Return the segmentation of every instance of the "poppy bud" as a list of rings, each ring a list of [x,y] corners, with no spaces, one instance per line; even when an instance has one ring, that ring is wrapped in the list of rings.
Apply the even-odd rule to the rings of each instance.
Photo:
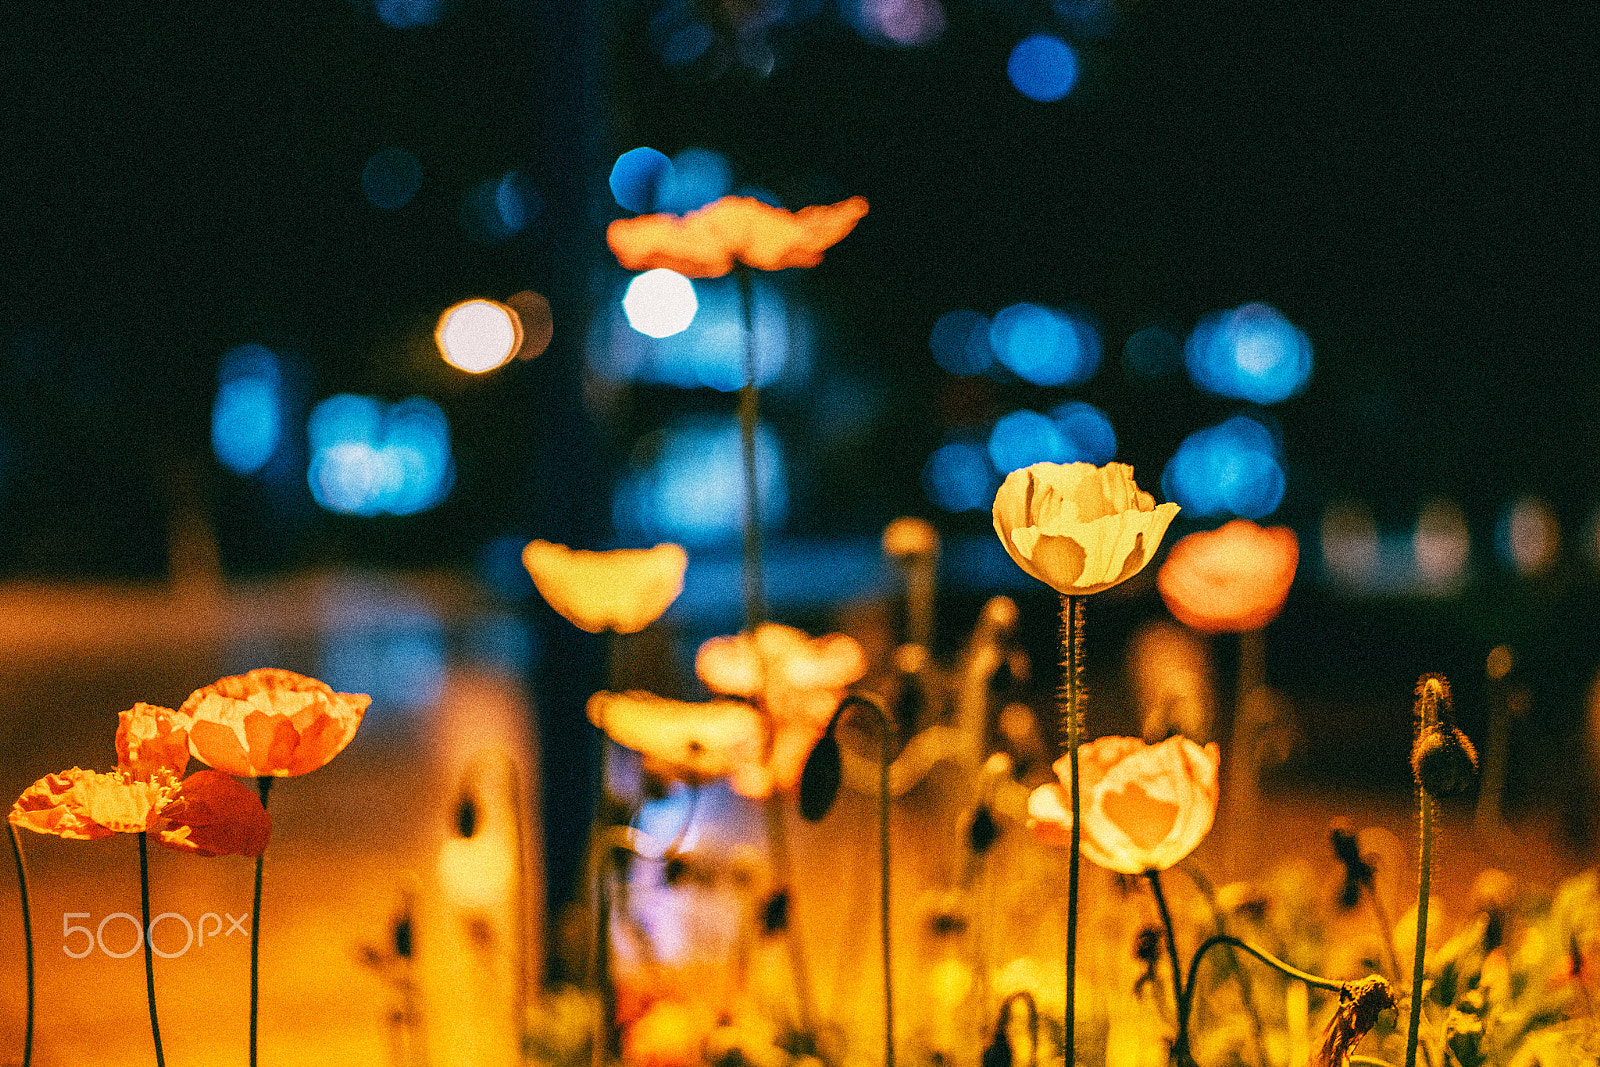
[[[842,782],[842,760],[838,742],[831,725],[813,749],[804,766],[799,781],[799,812],[806,821],[817,822],[824,818],[834,803]]]
[[[1455,727],[1438,726],[1424,731],[1414,745],[1411,761],[1415,780],[1429,795],[1437,799],[1457,796],[1467,791],[1476,779],[1477,757],[1474,747],[1464,734]]]

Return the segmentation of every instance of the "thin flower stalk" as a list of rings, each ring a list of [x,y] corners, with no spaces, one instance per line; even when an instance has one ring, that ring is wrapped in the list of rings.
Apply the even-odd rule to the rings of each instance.
[[[1067,1067],[1075,1064],[1075,1010],[1077,930],[1082,831],[1080,774],[1078,749],[1082,739],[1084,694],[1082,685],[1084,629],[1082,596],[1062,594],[1061,643],[1066,656],[1062,686],[1061,714],[1066,753],[1072,772],[1069,787],[1072,823],[1070,832],[1065,972],[1064,1051]]]
[[[147,833],[142,831],[137,834],[140,868],[142,938],[149,1014],[157,1067],[166,1067],[158,1019],[153,966],[153,950],[151,940],[151,920]]]
[[[256,857],[253,890],[253,903],[251,916],[249,1030],[249,1067],[257,1067],[258,1057],[259,987],[259,961],[260,927],[264,861],[264,851]],[[262,808],[266,809],[273,776],[263,775],[256,778],[257,789]]]
[[[750,269],[741,262],[736,268],[742,308],[744,334],[743,361],[744,379],[738,403],[744,483],[743,538],[744,565],[743,570],[746,628],[752,631],[765,620],[764,584],[761,554],[761,532],[756,442],[758,407],[758,390],[756,382],[757,357],[753,301],[753,286]]]
[[[21,1067],[31,1067],[35,1005],[35,965],[28,883],[18,828],[15,823],[8,822],[12,853],[18,877],[23,926],[25,957],[26,1011],[23,1057]]]

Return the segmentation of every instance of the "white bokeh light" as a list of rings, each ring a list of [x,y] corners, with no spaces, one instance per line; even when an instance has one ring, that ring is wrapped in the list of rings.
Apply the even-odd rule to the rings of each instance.
[[[522,333],[518,316],[514,310],[498,302],[485,299],[470,299],[454,305],[441,314],[435,333],[435,339],[442,357],[453,366],[470,373],[483,373],[501,366],[515,355],[521,345]]]
[[[629,284],[623,299],[623,308],[630,325],[640,333],[657,338],[672,336],[686,329],[693,320],[698,308],[698,302],[692,283],[685,276],[665,268],[657,268],[638,275]]]

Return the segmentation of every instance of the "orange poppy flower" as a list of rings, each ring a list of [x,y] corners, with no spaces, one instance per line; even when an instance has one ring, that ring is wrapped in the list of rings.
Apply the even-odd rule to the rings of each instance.
[[[761,799],[775,790],[793,790],[812,749],[821,738],[850,685],[867,673],[866,655],[854,638],[839,633],[813,638],[793,627],[765,622],[749,633],[713,638],[704,643],[696,655],[696,674],[712,692],[749,699],[766,710],[771,730],[771,744],[765,762],[738,767],[731,780],[735,791]]]
[[[868,202],[859,195],[832,205],[809,206],[792,213],[749,197],[728,196],[686,215],[654,214],[612,221],[607,230],[607,242],[623,268],[638,271],[666,268],[689,277],[709,278],[727,275],[737,263],[767,271],[819,265],[825,251],[846,236],[868,211]]]
[[[187,721],[170,709],[141,702],[120,713],[115,740],[119,770],[130,772],[137,778],[147,778],[158,769],[165,768],[180,776],[185,772],[190,759]]]
[[[1082,813],[1081,852],[1086,858],[1111,870],[1135,875],[1169,868],[1191,853],[1212,827],[1217,807],[1220,754],[1215,742],[1203,747],[1177,734],[1153,746],[1132,737],[1105,737],[1078,748],[1081,772],[1080,807]],[[1029,824],[1042,840],[1059,846],[1069,844],[1072,822],[1070,803],[1071,760],[1064,756],[1052,766],[1060,782],[1041,786],[1029,796]]]
[[[1298,561],[1298,542],[1295,533],[1287,527],[1263,528],[1248,520],[1236,519],[1213,531],[1194,532],[1176,542],[1158,574],[1158,588],[1172,615],[1186,625],[1206,633],[1240,632],[1258,629],[1268,624],[1281,612],[1293,581]]]
[[[24,829],[77,840],[101,839],[116,833],[149,833],[154,841],[171,848],[206,856],[234,854],[258,856],[265,850],[270,833],[270,818],[255,793],[231,777],[213,770],[202,770],[181,780],[169,769],[161,766],[142,778],[126,770],[102,773],[75,768],[46,776],[24,791],[14,805],[8,821]]]
[[[756,709],[742,701],[683,702],[640,691],[617,693],[604,691],[593,694],[587,704],[587,716],[615,742],[642,754],[646,769],[657,776],[698,783],[725,776],[736,777],[741,768],[760,764],[763,730]]]
[[[993,529],[1010,556],[1026,572],[1063,594],[1086,595],[1107,589],[1136,575],[1151,559],[1180,507],[1174,503],[1155,504],[1152,495],[1137,488],[1130,465],[1113,463],[1100,468],[1088,463],[1059,464],[1044,462],[1010,472],[997,493],[993,505]]]
[[[299,776],[325,765],[352,740],[372,699],[364,694],[337,693],[321,681],[279,668],[263,668],[224,678],[191,694],[177,712],[189,722],[190,753],[214,768],[240,777]]]
[[[637,633],[661,616],[681,592],[688,559],[685,550],[677,544],[663,543],[647,550],[627,549],[604,551],[579,550],[537,539],[525,547],[522,559],[541,595],[558,613],[586,632]]]

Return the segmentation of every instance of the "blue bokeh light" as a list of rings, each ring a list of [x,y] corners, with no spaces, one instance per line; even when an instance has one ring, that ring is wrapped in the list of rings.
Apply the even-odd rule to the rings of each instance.
[[[653,211],[659,188],[672,177],[673,167],[671,160],[663,153],[650,147],[638,147],[623,153],[614,164],[609,177],[609,186],[616,203],[626,210],[638,213],[647,213]]]
[[[312,455],[307,479],[317,503],[330,511],[368,517],[382,514],[407,515],[426,510],[444,500],[452,484],[454,474],[447,417],[433,401],[415,396],[390,406],[372,397],[340,394],[325,400],[314,408],[307,426]]]
[[[1265,404],[1277,403],[1296,394],[1305,386],[1312,372],[1312,348],[1305,335],[1271,306],[1253,302],[1230,311],[1204,316],[1185,344],[1185,361],[1192,380],[1199,388],[1215,394]]]
[[[498,177],[487,179],[474,185],[464,196],[461,209],[461,224],[468,238],[480,244],[493,245],[502,243],[526,228],[542,209],[542,196],[523,175],[513,169]]]
[[[742,437],[737,419],[690,418],[673,424],[654,436],[645,450],[650,454],[620,479],[613,500],[613,519],[619,531],[640,541],[671,539],[690,547],[706,547],[738,540],[742,532],[745,498]],[[755,436],[758,498],[763,528],[781,527],[788,509],[786,463],[780,443],[767,426],[758,423]]]
[[[984,447],[976,442],[958,441],[945,444],[932,453],[925,465],[922,474],[924,491],[933,503],[946,511],[955,512],[990,509],[999,483]]]
[[[277,450],[281,437],[284,405],[282,375],[277,356],[261,345],[240,345],[224,355],[219,366],[218,387],[212,410],[211,440],[214,454],[223,465],[240,475],[250,475],[262,469]]]
[[[732,165],[724,155],[710,149],[691,147],[679,152],[672,160],[672,169],[659,183],[656,192],[654,211],[683,214],[707,205],[728,194],[733,186]]]
[[[1067,445],[1059,426],[1050,418],[1032,410],[1017,410],[1001,416],[992,427],[987,444],[987,452],[994,469],[1003,475],[1020,468],[1041,462],[1065,462]]]
[[[1058,462],[1086,462],[1102,466],[1114,459],[1117,451],[1117,437],[1109,417],[1096,406],[1081,401],[1068,401],[1053,408],[1049,414],[1063,437],[1065,458]]]
[[[735,278],[695,279],[692,284],[696,305],[691,321],[682,330],[657,337],[644,335],[624,322],[599,323],[588,349],[589,364],[598,374],[611,381],[643,381],[689,388],[707,387],[727,392],[741,388],[745,378],[745,319],[743,298]],[[754,331],[756,384],[762,388],[803,373],[808,360],[809,333],[803,316],[790,306],[777,286],[762,278],[754,278],[751,285]]]
[[[362,169],[361,183],[364,196],[373,207],[385,211],[395,211],[409,203],[421,188],[424,175],[420,161],[409,151],[395,146],[379,150],[370,157]]]
[[[1101,349],[1098,333],[1085,319],[1059,310],[1025,302],[1009,306],[996,314],[989,327],[989,340],[996,357],[1008,368],[1026,381],[1043,386],[1067,386],[1080,384],[1092,377],[1100,365]]]
[[[1055,102],[1067,96],[1077,82],[1079,70],[1078,57],[1069,44],[1052,34],[1035,34],[1023,39],[1012,49],[1007,62],[1007,75],[1013,86],[1027,98],[1040,102]]]
[[[1162,474],[1162,489],[1166,498],[1180,504],[1193,517],[1209,517],[1229,514],[1250,519],[1262,518],[1278,508],[1286,488],[1286,474],[1281,449],[1273,432],[1259,421],[1246,415],[1237,415],[1220,424],[1196,431],[1183,440]]]
[[[392,28],[402,29],[434,25],[443,13],[441,0],[374,0],[374,10],[383,23]]]
[[[962,308],[943,313],[935,322],[930,332],[929,345],[937,364],[949,373],[961,376],[974,376],[986,372],[994,362],[994,353],[989,340],[990,321],[987,317],[978,312]]]

